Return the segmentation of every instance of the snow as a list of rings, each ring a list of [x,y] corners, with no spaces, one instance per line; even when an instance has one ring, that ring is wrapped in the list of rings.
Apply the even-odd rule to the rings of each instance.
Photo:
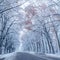
[[[54,6],[49,7],[51,6],[48,5],[51,3],[47,3],[50,1],[46,0],[41,0],[43,1],[39,0],[38,1],[36,0],[32,1],[34,0],[29,1],[31,0],[25,2],[24,0],[23,1],[21,0],[22,1],[19,0],[17,4],[19,6],[17,10],[15,11],[15,8],[11,10],[14,10],[14,11],[8,13],[10,14],[6,15],[8,16],[8,18],[12,16],[12,15],[16,15],[19,13],[17,12],[18,10],[20,14],[21,12],[21,16],[22,15],[25,17],[18,16],[20,17],[14,17],[9,20],[18,19],[15,21],[21,20],[19,19],[23,20],[21,22],[26,20],[27,19],[33,21],[31,22],[33,23],[29,22],[26,24],[23,23],[21,27],[22,31],[21,29],[19,32],[19,35],[16,36],[19,36],[19,40],[20,44],[19,51],[21,51],[23,52],[15,52],[7,54],[1,55],[0,54],[0,59],[5,58],[5,60],[47,60],[45,59],[49,60],[53,59],[51,60],[58,60],[59,59],[60,60],[60,55],[58,54],[46,54],[40,53],[38,52],[38,53],[35,51],[39,50],[40,52],[44,52],[47,53],[45,52],[50,53],[48,52],[52,53],[54,49],[54,53],[58,52],[59,54],[59,48],[58,39],[57,38],[54,30],[55,30],[54,26],[57,24],[58,25],[60,24],[58,23],[59,24],[55,23],[54,24],[50,23],[47,22],[50,22],[54,20],[55,18],[55,21],[58,17],[58,20],[60,16],[56,16],[56,18],[52,16],[51,17],[50,19],[49,17],[45,19],[46,18],[42,18],[42,16],[51,15],[50,14],[50,9],[52,9],[51,12],[52,13],[53,12],[54,14],[56,9],[56,11],[60,10],[59,7],[59,5],[58,7],[59,3],[58,5]],[[34,15],[35,14],[30,14],[30,15],[28,13],[28,12],[31,13],[28,11],[35,11],[34,7],[35,9],[35,6],[38,12],[37,15],[35,15],[32,19],[31,18],[30,16]],[[33,30],[30,32],[29,33],[28,28],[25,28],[31,25],[31,28],[32,26],[34,30],[39,32],[40,33],[34,32],[32,32]],[[27,52],[29,51],[25,52],[22,51],[23,49],[23,48],[26,48],[26,50],[33,51],[34,49],[35,52]],[[14,7],[16,6],[16,3],[15,3],[10,6]],[[45,12],[45,8],[48,7],[45,5],[47,5],[49,6],[48,10],[47,8]],[[59,1],[57,0],[52,0],[57,3]],[[15,40],[15,34],[13,38],[12,40]],[[42,13],[40,10],[40,7],[42,11],[42,7],[43,9]],[[10,21],[8,25],[7,23],[7,25],[11,26],[10,25]],[[44,25],[46,24],[44,23],[49,23],[47,24],[46,25],[45,27]],[[32,7],[34,9],[31,10]],[[14,28],[15,30],[16,25]],[[59,30],[59,28],[56,28],[57,29]],[[29,6],[30,8],[30,9],[28,8]],[[21,8],[23,9],[18,9],[20,8]],[[4,11],[5,10],[1,11],[4,12]],[[40,34],[41,31],[42,34]],[[60,32],[56,33],[59,35],[58,33]],[[16,30],[17,31],[18,33],[18,30]],[[49,34],[48,32],[49,29]],[[52,5],[52,1],[51,4]],[[30,6],[31,4],[31,8]],[[40,16],[41,13],[41,17]],[[37,16],[38,14],[38,18]],[[41,19],[41,23],[40,21]],[[41,24],[42,26],[40,26]],[[26,38],[25,36],[26,34]],[[51,42],[50,40],[51,38]],[[3,48],[2,50],[4,50]],[[24,2],[26,3],[23,3]],[[21,4],[23,5],[20,5]],[[7,9],[8,11],[8,8]],[[46,12],[46,15],[45,14]],[[3,15],[4,17],[4,14]],[[21,19],[22,18],[24,19]],[[59,36],[58,37],[59,39]],[[5,42],[4,43],[5,45]],[[26,43],[23,43],[24,42]],[[30,48],[32,49],[29,49]],[[29,19],[28,18],[29,17]]]
[[[60,55],[58,54],[47,54],[45,55],[49,57],[60,58]]]
[[[25,3],[20,7],[24,9],[29,5],[30,5],[29,1]]]
[[[15,53],[14,51],[13,53],[11,53],[0,55],[0,58],[4,58],[9,57],[16,54]]]

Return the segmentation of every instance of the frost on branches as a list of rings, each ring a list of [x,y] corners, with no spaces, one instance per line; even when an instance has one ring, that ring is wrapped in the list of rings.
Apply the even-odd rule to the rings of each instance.
[[[60,0],[1,0],[0,3],[0,54],[9,53],[13,52],[14,51],[30,51],[34,52],[49,53],[59,53],[60,49]]]

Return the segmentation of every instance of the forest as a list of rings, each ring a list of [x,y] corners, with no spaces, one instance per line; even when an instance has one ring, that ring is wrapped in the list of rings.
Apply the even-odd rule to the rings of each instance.
[[[38,53],[42,52],[40,53],[51,53],[53,54],[60,53],[60,0],[0,0],[0,54],[4,54],[11,53],[17,51],[25,51]]]

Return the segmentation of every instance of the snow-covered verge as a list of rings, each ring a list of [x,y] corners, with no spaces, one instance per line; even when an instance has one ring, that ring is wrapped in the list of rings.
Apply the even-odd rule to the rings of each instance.
[[[46,54],[47,58],[48,57],[60,58],[60,55],[58,54]]]
[[[6,58],[12,56],[16,54],[16,52],[12,52],[14,53],[3,54],[5,55],[0,55],[0,58]]]

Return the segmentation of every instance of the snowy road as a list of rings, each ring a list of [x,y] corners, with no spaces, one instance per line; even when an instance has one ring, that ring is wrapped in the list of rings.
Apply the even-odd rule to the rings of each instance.
[[[38,55],[40,56],[32,54],[28,53],[23,52],[25,53],[21,52],[17,52],[15,53],[9,55],[9,54],[2,57],[3,56],[0,56],[0,60],[60,60],[60,56],[59,58],[55,57],[47,56],[43,54]]]

